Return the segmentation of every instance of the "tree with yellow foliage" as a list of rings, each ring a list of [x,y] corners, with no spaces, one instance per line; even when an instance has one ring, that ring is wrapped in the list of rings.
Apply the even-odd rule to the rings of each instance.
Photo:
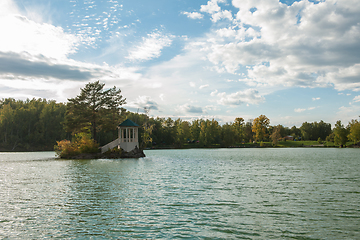
[[[269,128],[270,120],[264,115],[260,115],[260,116],[254,119],[252,127],[252,132],[254,132],[256,141],[260,141],[265,139],[268,136],[267,131],[268,126]]]

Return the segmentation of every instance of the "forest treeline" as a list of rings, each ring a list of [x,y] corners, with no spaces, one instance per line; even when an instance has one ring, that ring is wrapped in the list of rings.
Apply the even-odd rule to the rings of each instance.
[[[289,135],[293,136],[297,140],[307,140],[335,142],[335,145],[340,145],[350,141],[356,143],[360,141],[360,121],[353,120],[345,127],[339,120],[332,129],[331,123],[320,122],[304,122],[299,128],[295,126],[290,128],[280,125],[274,126],[270,125],[270,121],[266,116],[261,115],[253,120],[245,121],[242,117],[237,118],[232,122],[221,125],[214,119],[198,119],[191,121],[186,121],[179,119],[150,117],[146,114],[142,114],[126,111],[123,107],[117,111],[108,113],[109,117],[115,125],[104,124],[96,126],[97,132],[95,139],[101,146],[117,138],[117,130],[114,126],[128,118],[140,125],[140,147],[181,147],[193,145],[199,147],[210,147],[215,146],[224,147],[235,146],[250,142],[257,141],[272,142],[275,146],[278,141]],[[12,98],[0,99],[0,151],[24,151],[53,150],[56,142],[65,139],[71,139],[75,132],[67,125],[66,116],[69,112],[69,103],[65,104],[43,99],[21,100],[16,100]]]

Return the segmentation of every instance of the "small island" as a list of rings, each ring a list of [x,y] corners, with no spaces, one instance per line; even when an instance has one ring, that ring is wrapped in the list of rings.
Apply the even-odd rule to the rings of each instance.
[[[58,141],[55,150],[58,156],[65,159],[87,159],[110,158],[138,158],[145,157],[143,150],[139,148],[139,130],[140,126],[131,120],[127,119],[117,126],[118,137],[100,148],[96,140],[99,129],[111,128],[121,113],[121,105],[125,103],[120,91],[115,87],[104,91],[104,84],[97,82],[87,84],[81,91],[80,95],[75,98],[69,99],[68,107],[65,118],[65,124],[67,129],[71,130],[73,137],[71,141],[66,140]]]
[[[96,149],[97,144],[91,139],[89,135],[82,134],[77,136],[78,140],[72,142],[68,141],[62,143],[60,141],[55,149],[60,158],[71,159],[91,159],[108,158],[112,159],[125,158],[140,158],[145,157],[143,150],[139,149],[138,133],[138,129],[140,126],[129,119],[125,120],[125,121],[118,125],[118,138],[102,147]],[[78,149],[78,151],[73,151],[70,149]]]

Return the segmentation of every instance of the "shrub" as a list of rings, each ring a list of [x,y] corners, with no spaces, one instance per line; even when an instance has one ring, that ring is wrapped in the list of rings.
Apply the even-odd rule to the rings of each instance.
[[[72,140],[72,141],[67,140],[57,141],[57,145],[54,146],[54,151],[55,149],[56,154],[62,158],[66,158],[72,156],[73,156],[84,153],[96,153],[99,151],[98,144],[92,139],[91,138],[89,134],[83,133],[78,133],[80,134],[75,134],[75,135]]]

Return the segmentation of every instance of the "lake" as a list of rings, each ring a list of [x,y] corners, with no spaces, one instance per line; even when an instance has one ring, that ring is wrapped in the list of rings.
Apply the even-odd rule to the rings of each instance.
[[[146,158],[119,160],[62,160],[55,158],[54,152],[10,153],[0,153],[0,239],[27,239],[48,238],[71,239],[176,239],[184,238],[193,239],[360,239],[360,149],[285,148],[281,149],[264,148],[266,149],[201,149],[179,150],[145,150]]]

